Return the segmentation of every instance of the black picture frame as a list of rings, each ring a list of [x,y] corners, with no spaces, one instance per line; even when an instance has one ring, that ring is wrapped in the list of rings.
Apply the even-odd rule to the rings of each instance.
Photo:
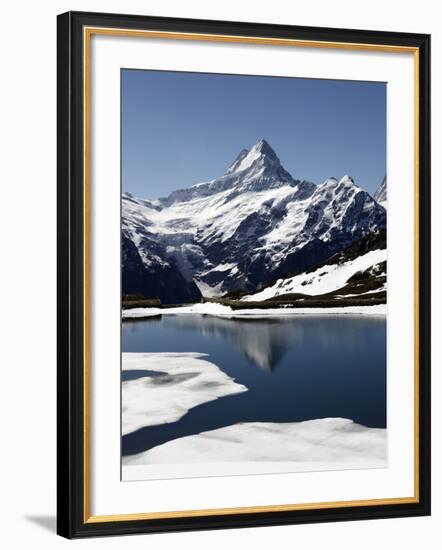
[[[69,12],[58,16],[57,63],[58,201],[58,267],[58,320],[57,421],[58,439],[57,498],[58,534],[67,538],[243,527],[430,515],[430,35],[417,34],[216,21],[77,12]],[[101,521],[88,521],[85,482],[85,402],[87,395],[84,380],[85,269],[85,265],[84,120],[84,27],[111,27],[115,29],[133,29],[187,33],[195,33],[339,43],[345,45],[358,44],[406,47],[415,49],[419,64],[418,81],[419,92],[417,137],[419,146],[418,163],[419,200],[417,206],[419,216],[418,235],[419,248],[418,265],[419,280],[418,295],[419,300],[418,319],[419,342],[418,363],[419,398],[418,417],[419,438],[418,499],[414,502],[313,509],[221,514],[214,514],[205,516]]]

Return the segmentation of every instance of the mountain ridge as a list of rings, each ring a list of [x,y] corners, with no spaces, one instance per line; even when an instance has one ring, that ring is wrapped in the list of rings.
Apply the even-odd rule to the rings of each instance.
[[[387,199],[387,186],[386,175],[385,175],[381,183],[374,194],[373,197],[377,202],[382,203],[386,203]]]
[[[218,178],[173,191],[168,196],[158,199],[158,203],[164,206],[170,206],[177,202],[185,202],[199,198],[203,198],[228,189],[232,190],[241,188],[256,191],[278,187],[285,184],[292,186],[298,185],[302,182],[293,178],[290,173],[285,170],[275,152],[265,140],[261,139],[249,150],[243,149],[223,175]],[[307,182],[310,186],[315,185],[311,182]]]
[[[124,237],[133,242],[146,270],[152,269],[149,262],[176,270],[190,288],[193,301],[199,298],[193,286],[197,286],[200,294],[216,296],[235,290],[256,290],[270,280],[287,272],[306,269],[338,252],[372,231],[385,227],[386,211],[347,174],[340,179],[329,178],[319,185],[295,178],[285,170],[275,152],[265,139],[260,139],[250,150],[243,149],[221,177],[172,192],[169,196],[153,201],[138,199],[124,193],[122,199],[122,228]],[[125,277],[123,272],[123,292],[125,285]]]

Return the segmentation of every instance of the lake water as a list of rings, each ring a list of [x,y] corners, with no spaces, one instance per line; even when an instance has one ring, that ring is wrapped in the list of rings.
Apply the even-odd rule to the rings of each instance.
[[[369,427],[386,428],[386,321],[383,317],[342,316],[303,316],[257,320],[228,319],[186,314],[122,323],[122,351],[127,352],[199,352],[208,354],[208,359],[237,381],[248,388],[247,392],[224,397],[193,408],[179,421],[159,426],[145,427],[123,437],[122,444],[123,456],[144,451],[173,439],[242,422],[292,422],[329,417],[344,417]]]

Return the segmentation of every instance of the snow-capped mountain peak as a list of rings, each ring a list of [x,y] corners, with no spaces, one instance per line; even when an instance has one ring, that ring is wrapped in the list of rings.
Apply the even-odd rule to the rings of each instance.
[[[336,181],[335,182],[334,187],[339,191],[341,191],[345,189],[353,189],[356,191],[362,191],[362,188],[357,184],[356,183],[353,177],[347,174],[342,177],[342,178],[338,180],[335,178],[328,178]]]
[[[279,158],[278,157],[273,149],[270,145],[265,139],[261,138],[255,143],[251,149],[249,154],[254,157],[264,157],[272,161],[276,162],[280,164]]]
[[[242,150],[224,175],[218,178],[175,191],[165,198],[154,201],[141,200],[127,195],[123,196],[123,233],[127,240],[127,253],[133,273],[127,275],[127,280],[138,280],[136,271],[142,265],[149,274],[153,263],[164,271],[174,271],[189,284],[188,294],[195,298],[195,283],[205,296],[221,294],[234,290],[254,290],[271,280],[291,272],[303,270],[326,259],[372,231],[385,227],[386,214],[384,209],[348,175],[339,179],[329,178],[319,185],[294,179],[283,167],[278,157],[267,141],[260,139],[251,148]],[[148,285],[136,291],[152,294]],[[158,298],[166,299],[158,291]]]
[[[237,171],[241,165],[242,162],[247,156],[250,152],[248,149],[242,149],[238,156],[235,159],[226,172],[226,174],[230,174]]]
[[[374,195],[374,198],[376,201],[384,206],[386,205],[387,197],[387,186],[386,177],[385,175],[381,183],[376,191]]]
[[[227,170],[226,174],[238,173],[247,170],[258,163],[268,166],[281,166],[280,160],[273,149],[265,139],[259,139],[250,150],[244,148]]]
[[[353,178],[349,175],[345,175],[340,179],[333,177],[327,178],[323,183],[317,186],[315,194],[316,197],[321,197],[328,201],[339,200],[339,202],[346,202],[349,197],[357,195],[359,193],[366,195],[366,192],[359,186],[355,182]]]
[[[178,202],[187,202],[199,198],[207,197],[226,190],[243,191],[262,191],[268,189],[272,189],[287,185],[294,187],[302,182],[293,178],[291,174],[283,168],[278,157],[266,140],[260,138],[250,150],[243,149],[235,159],[223,176],[207,182],[198,183],[188,188],[180,189],[171,193],[168,197],[159,200],[165,207]]]

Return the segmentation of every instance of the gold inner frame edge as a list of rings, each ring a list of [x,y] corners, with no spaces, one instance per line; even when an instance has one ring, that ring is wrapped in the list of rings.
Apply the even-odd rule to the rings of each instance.
[[[84,156],[83,160],[84,174],[84,356],[84,375],[83,379],[84,399],[84,425],[83,429],[84,441],[83,457],[84,461],[84,474],[83,499],[84,523],[104,523],[108,522],[200,517],[221,515],[328,509],[386,505],[419,503],[419,207],[419,79],[419,51],[418,47],[289,39],[196,33],[187,33],[99,27],[83,27],[83,48]],[[90,76],[90,41],[93,34],[101,35],[201,41],[315,48],[373,51],[378,52],[412,53],[414,64],[414,307],[414,495],[409,497],[275,505],[158,512],[134,513],[107,515],[91,515],[90,432],[90,402],[91,398],[90,381],[90,217]]]

